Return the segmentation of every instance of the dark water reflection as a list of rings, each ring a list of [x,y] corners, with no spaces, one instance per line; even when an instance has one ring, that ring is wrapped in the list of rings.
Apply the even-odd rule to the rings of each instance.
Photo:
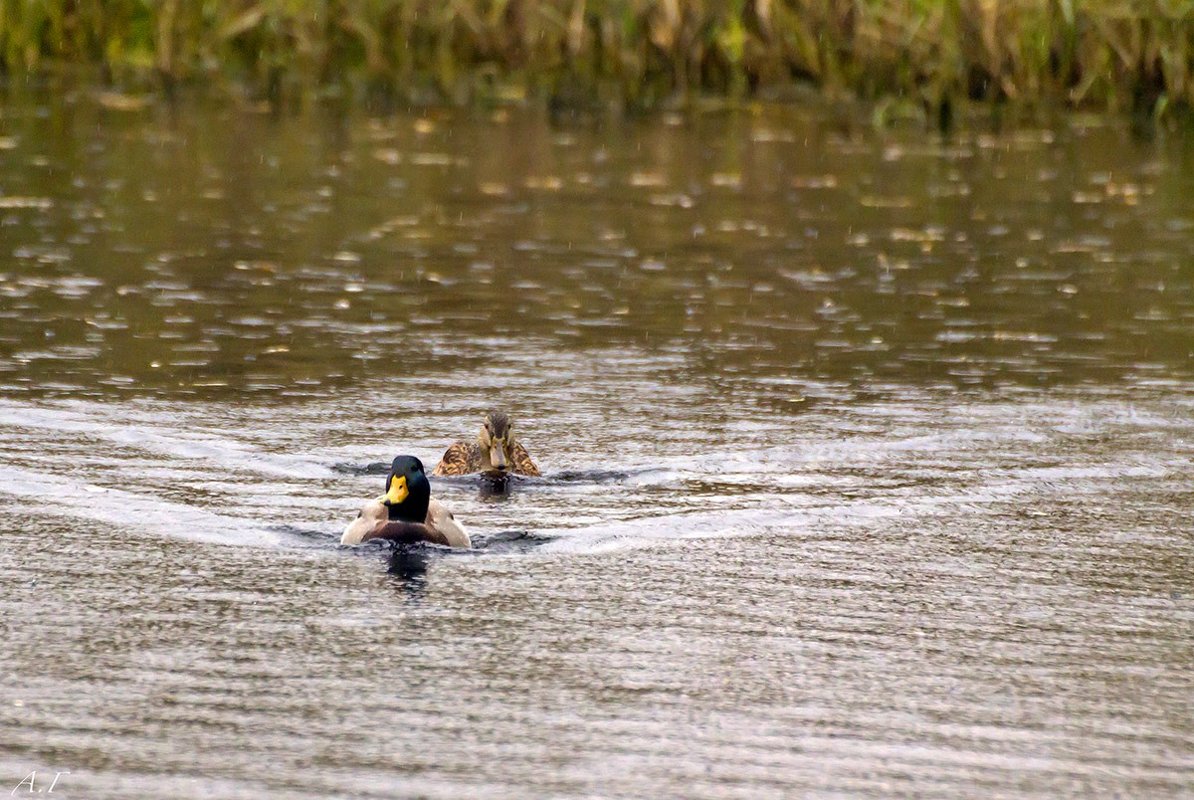
[[[936,140],[910,134],[879,138],[794,111],[704,115],[630,124],[552,128],[534,115],[500,113],[499,121],[456,116],[283,120],[228,111],[116,113],[82,102],[6,109],[2,212],[4,317],[2,377],[15,390],[99,393],[129,387],[206,395],[253,392],[320,395],[382,370],[420,370],[450,355],[465,365],[480,363],[518,342],[546,349],[630,344],[672,353],[685,377],[734,386],[741,380],[775,387],[777,408],[826,381],[882,391],[886,382],[951,385],[1058,384],[1188,372],[1192,348],[1192,175],[1182,143],[1139,143],[1119,127],[1075,122],[1060,130]]]
[[[1194,537],[1194,174],[1190,142],[1169,136],[1142,142],[1114,123],[1074,118],[1054,129],[935,138],[908,131],[878,135],[828,113],[775,108],[554,126],[532,113],[277,117],[199,105],[118,113],[81,96],[51,101],[10,97],[0,109],[0,667],[0,789],[36,770],[71,770],[54,795],[98,797],[927,797],[1188,796],[1194,763]],[[431,462],[491,405],[507,405],[544,475],[494,493],[472,480],[436,480],[434,489],[475,532],[479,553],[337,549],[336,533],[382,480],[370,466],[405,450]]]

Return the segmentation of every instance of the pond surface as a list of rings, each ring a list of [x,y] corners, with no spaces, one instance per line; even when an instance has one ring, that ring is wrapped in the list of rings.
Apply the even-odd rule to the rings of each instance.
[[[913,130],[878,134],[829,112],[779,108],[559,124],[527,112],[275,116],[201,104],[157,108],[84,93],[51,99],[10,95],[0,112],[0,790],[36,776],[62,798],[429,798],[1190,797],[1194,754],[1194,143],[1170,136],[1140,141],[1119,124],[1074,117],[1055,128],[935,138]],[[384,480],[364,467],[409,452],[431,465],[452,440],[472,437],[488,407],[506,407],[544,475],[496,496],[468,478],[432,484],[485,546],[469,554],[338,548],[339,530]]]

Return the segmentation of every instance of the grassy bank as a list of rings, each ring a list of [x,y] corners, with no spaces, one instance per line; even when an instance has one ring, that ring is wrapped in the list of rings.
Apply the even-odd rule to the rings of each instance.
[[[98,65],[109,81],[126,86],[152,81],[165,87],[224,79],[274,99],[303,96],[332,87],[401,98],[418,97],[468,102],[490,98],[530,97],[563,104],[648,107],[696,92],[743,96],[809,83],[830,92],[888,101],[939,116],[963,101],[1126,110],[1159,115],[1194,106],[1194,0],[655,0],[92,0],[0,0],[0,65],[10,74],[76,64]]]

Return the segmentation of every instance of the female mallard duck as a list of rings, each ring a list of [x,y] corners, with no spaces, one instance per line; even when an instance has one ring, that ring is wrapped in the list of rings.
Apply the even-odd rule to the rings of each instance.
[[[365,504],[355,520],[346,527],[341,539],[341,544],[356,545],[374,539],[380,539],[406,543],[423,541],[459,548],[471,548],[471,541],[467,532],[443,504],[430,498],[430,484],[420,460],[412,456],[399,456],[393,460],[384,495]]]
[[[457,442],[448,448],[431,474],[438,476],[456,476],[479,472],[493,473],[504,475],[509,473],[532,476],[542,475],[521,443],[514,439],[512,432],[512,423],[508,414],[500,411],[491,411],[485,417],[483,426],[475,442]]]

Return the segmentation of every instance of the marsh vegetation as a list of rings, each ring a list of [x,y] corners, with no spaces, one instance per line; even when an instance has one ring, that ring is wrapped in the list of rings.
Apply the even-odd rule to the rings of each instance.
[[[1194,3],[1189,0],[1109,0],[1097,3],[1051,0],[739,0],[721,4],[692,0],[324,0],[240,0],[236,2],[0,0],[0,64],[11,74],[31,70],[59,72],[79,65],[99,69],[105,79],[124,87],[224,84],[278,102],[334,94],[408,101],[498,102],[530,99],[566,107],[649,108],[705,94],[735,98],[782,93],[801,86],[879,101],[881,117],[891,114],[947,117],[959,102],[1010,103],[1023,108],[1060,105],[1168,116],[1194,102]]]

